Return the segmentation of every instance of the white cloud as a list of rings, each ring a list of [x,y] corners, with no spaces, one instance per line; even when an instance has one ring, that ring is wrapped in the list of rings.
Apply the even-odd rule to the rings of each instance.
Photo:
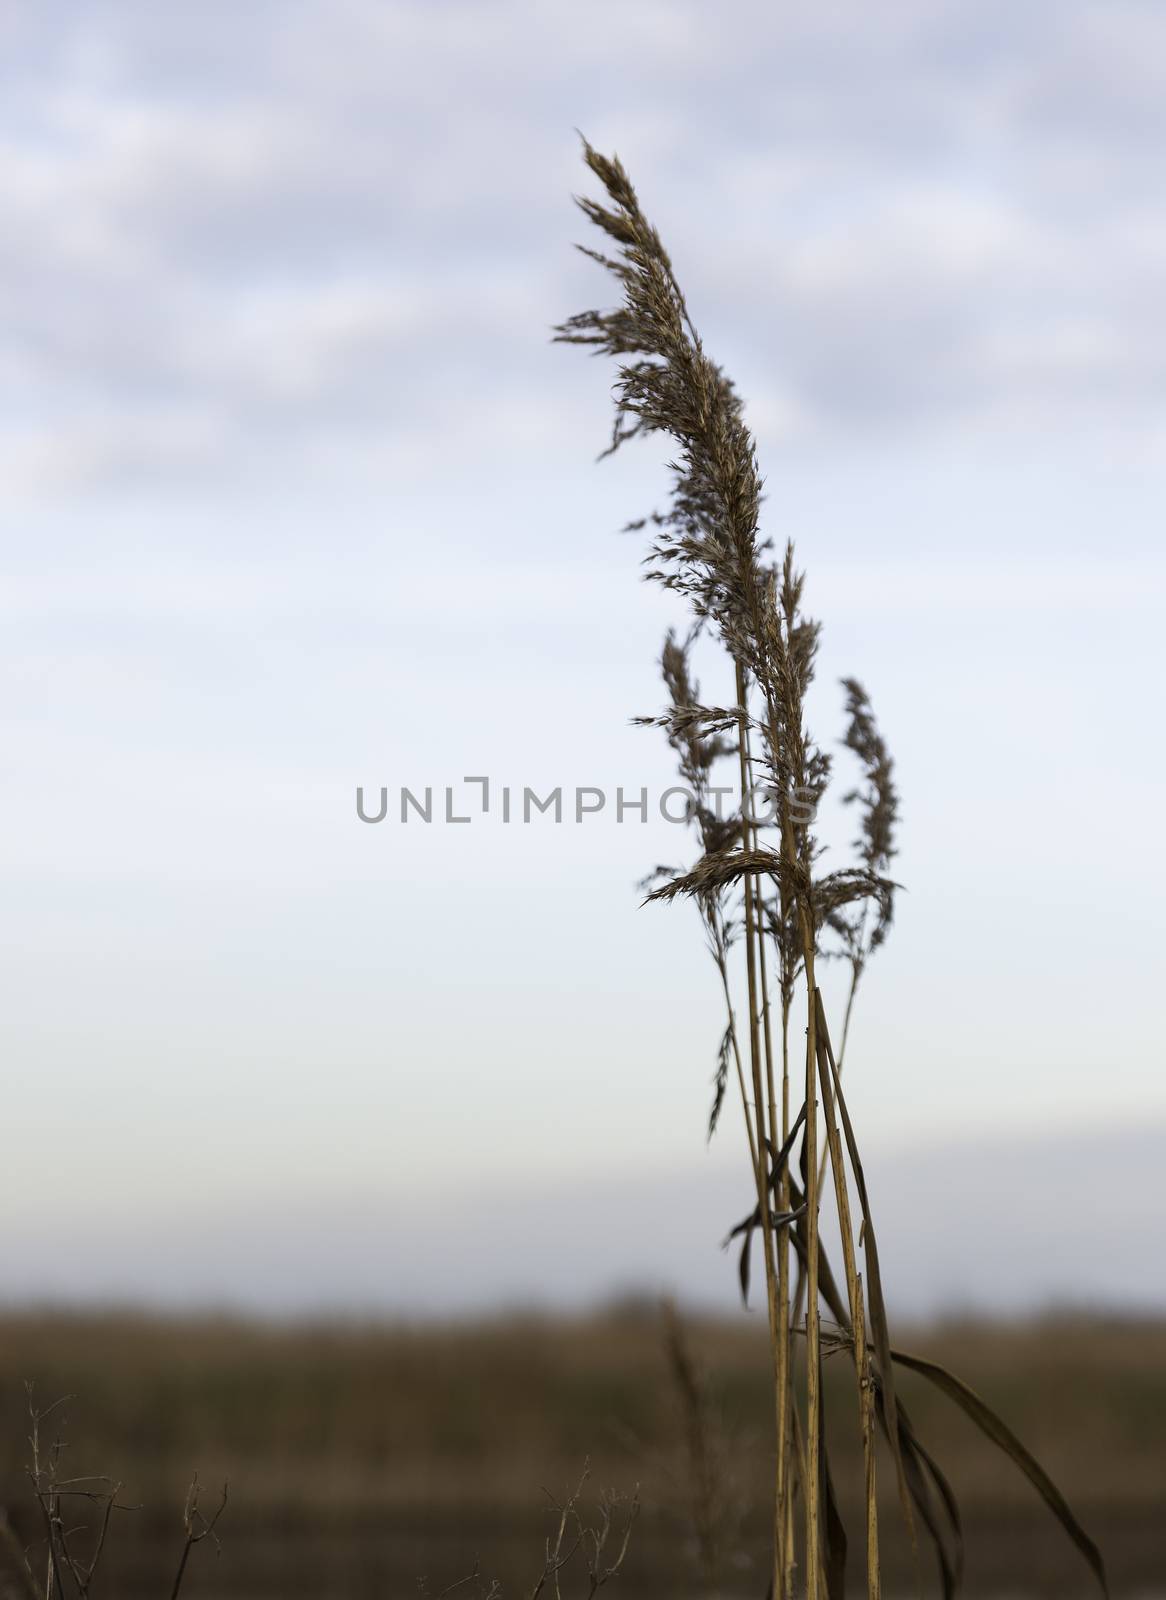
[[[698,320],[729,343],[759,340],[773,378],[758,404],[781,434],[929,428],[1001,413],[1046,422],[1089,406],[1123,409],[1128,429],[1156,434],[1166,339],[1155,311],[1163,251],[1154,150],[1166,131],[1166,20],[1136,5],[1058,7],[1056,28],[1037,29],[1001,6],[891,4],[861,27],[845,7],[785,16],[745,4],[721,21],[697,6],[601,5],[584,28],[566,6],[437,9],[416,4],[261,7],[229,21],[216,6],[177,17],[124,1],[84,15],[60,7],[51,30],[25,29],[25,77],[10,68],[14,96],[0,132],[0,200],[9,219],[0,273],[7,318],[0,328],[0,441],[34,422],[60,441],[59,487],[126,482],[126,469],[156,437],[155,476],[184,481],[199,460],[207,482],[314,456],[302,434],[348,435],[344,454],[371,455],[388,432],[457,431],[458,395],[553,414],[574,382],[536,364],[546,322],[575,308],[579,276],[566,247],[582,230],[566,206],[566,189],[581,182],[570,125],[619,146],[683,267]]]

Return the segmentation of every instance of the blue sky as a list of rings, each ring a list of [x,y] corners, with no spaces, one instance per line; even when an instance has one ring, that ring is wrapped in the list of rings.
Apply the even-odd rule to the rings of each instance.
[[[898,925],[861,994],[850,1058],[853,1104],[899,1216],[949,1211],[954,1239],[969,1239],[965,1194],[903,1189],[926,1144],[964,1173],[989,1141],[1062,1141],[1065,1152],[1166,1136],[1158,1003],[1163,927],[1160,838],[1166,378],[1160,154],[1166,132],[1166,16],[1155,5],[825,4],[794,18],[762,6],[310,3],[174,8],[123,4],[4,9],[0,83],[0,611],[5,1126],[0,1271],[8,1291],[151,1293],[161,1239],[247,1237],[250,1254],[192,1256],[188,1292],[244,1299],[448,1303],[441,1264],[425,1265],[426,1218],[471,1208],[504,1261],[523,1254],[523,1219],[575,1189],[727,1182],[740,1154],[734,1125],[706,1152],[702,1134],[720,1014],[694,912],[638,907],[637,880],[679,846],[667,825],[365,827],[354,818],[354,787],[441,785],[486,772],[500,785],[667,785],[663,738],[628,723],[660,702],[655,660],[675,607],[638,581],[640,549],[616,530],[665,499],[667,450],[651,445],[595,466],[609,429],[611,371],[547,342],[551,324],[610,293],[571,244],[585,235],[569,196],[586,185],[575,128],[624,159],[668,245],[705,341],[742,389],[767,481],[766,532],[794,540],[825,635],[812,715],[823,743],[842,733],[839,676],[867,683],[898,763],[904,805]],[[366,1227],[417,1240],[417,1270],[336,1268],[355,1205]],[[576,1280],[599,1291],[620,1272],[593,1239]],[[1133,1264],[1107,1294],[1143,1294],[1146,1274]],[[1073,1293],[1075,1263],[1041,1292]],[[825,824],[837,853],[849,827],[836,813]]]

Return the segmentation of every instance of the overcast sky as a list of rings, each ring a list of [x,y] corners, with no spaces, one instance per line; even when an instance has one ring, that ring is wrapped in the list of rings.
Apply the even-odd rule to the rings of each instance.
[[[3,1157],[0,1169],[0,1292],[204,1294],[261,1303],[455,1304],[456,1216],[480,1230],[464,1298],[566,1292],[526,1232],[574,1193],[609,1196],[571,1285],[581,1295],[651,1270],[650,1217],[628,1201],[621,1251],[605,1254],[613,1196],[679,1194],[688,1174],[720,1196],[743,1152],[734,1121],[705,1149],[708,1086],[721,1025],[716,982],[691,908],[639,908],[638,879],[693,847],[662,820],[502,823],[497,806],[468,826],[396,821],[396,794],[482,775],[514,788],[668,785],[663,736],[628,724],[660,704],[657,653],[676,606],[638,581],[641,549],[619,526],[665,502],[667,448],[649,443],[596,466],[610,426],[610,369],[548,341],[551,324],[612,294],[572,244],[586,235],[570,194],[589,187],[574,129],[623,158],[669,248],[705,343],[741,388],[767,480],[766,533],[795,540],[824,634],[813,726],[830,748],[842,732],[840,675],[866,682],[896,758],[904,810],[897,928],[862,990],[847,1065],[853,1104],[901,1234],[950,1218],[953,1268],[916,1297],[958,1296],[974,1198],[967,1176],[988,1149],[1038,1147],[1073,1172],[1097,1135],[1096,1191],[1144,1195],[1166,1136],[1160,1005],[1164,924],[1161,835],[1166,371],[1166,14],[1158,4],[824,3],[795,13],[747,4],[405,4],[383,0],[174,7],[124,3],[0,5],[0,580]],[[1106,1279],[1051,1242],[1041,1295],[1147,1297],[1159,1229],[1133,1204]],[[1065,1240],[1040,1156],[1013,1169],[1041,1239]],[[733,1290],[716,1215],[692,1251]],[[356,819],[356,785],[394,806],[377,828]],[[839,866],[850,824],[835,811],[824,824]]]

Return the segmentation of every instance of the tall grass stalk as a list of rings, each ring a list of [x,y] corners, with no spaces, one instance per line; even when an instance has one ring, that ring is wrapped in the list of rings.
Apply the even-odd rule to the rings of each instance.
[[[775,1429],[779,1463],[783,1433],[787,1351],[782,1350],[779,1318],[773,1221],[768,1196],[768,1164],[765,1150],[774,1138],[772,1051],[760,909],[755,903],[755,881],[747,875],[744,880],[746,962],[750,1023],[750,1051],[753,1085],[755,1122],[758,1133],[758,1191],[762,1220],[762,1236],[771,1350],[774,1368]],[[738,747],[741,796],[750,794],[750,773],[745,673],[740,661],[735,664],[736,691],[740,710]],[[782,1470],[780,1464],[776,1473],[773,1515],[773,1586],[776,1595],[782,1580],[785,1519]],[[758,1005],[764,1006],[765,1067],[769,1091],[767,1124]],[[747,851],[753,846],[752,829],[743,803],[741,829],[742,847]]]
[[[775,1371],[776,1393],[776,1457],[774,1523],[774,1595],[781,1595],[788,1570],[787,1545],[792,1542],[787,1505],[787,1485],[789,1470],[790,1330],[789,1309],[789,1246],[787,1230],[780,1228],[769,1242],[777,1247],[772,1276],[776,1288]],[[781,1112],[779,1117],[776,1090],[771,998],[769,989],[763,902],[758,880],[758,910],[755,919],[764,1027],[764,1048],[766,1072],[767,1111],[771,1142],[784,1147],[789,1138],[787,1017],[783,1014],[783,1078]],[[754,794],[754,769],[749,747],[747,718],[742,717],[742,736],[748,787],[742,792]],[[783,1168],[777,1195],[779,1214],[788,1213],[788,1187]],[[759,831],[756,821],[743,818],[743,825],[750,830],[749,847],[755,851],[759,849]],[[738,690],[743,690],[743,680],[738,678]]]
[[[794,1600],[798,1566],[796,1493],[805,1500],[800,1553],[807,1600],[843,1600],[846,1545],[826,1443],[821,1375],[824,1351],[821,1304],[838,1324],[856,1375],[856,1413],[864,1466],[865,1562],[868,1600],[881,1593],[876,1434],[881,1429],[894,1463],[906,1528],[914,1544],[916,1514],[933,1541],[945,1600],[956,1593],[962,1568],[962,1527],[952,1487],[915,1431],[895,1389],[897,1362],[941,1388],[1024,1472],[1084,1555],[1104,1590],[1102,1559],[1051,1482],[1011,1433],[957,1378],[892,1348],[868,1189],[817,982],[822,934],[833,934],[851,967],[843,1042],[861,975],[891,925],[894,886],[889,877],[898,801],[890,760],[863,689],[848,678],[848,745],[862,763],[866,786],[843,797],[860,805],[862,823],[853,866],[820,873],[813,823],[832,765],[806,729],[804,709],[818,650],[819,626],[802,611],[804,581],[788,544],[780,568],[769,564],[759,526],[761,483],[753,444],[734,385],[703,349],[661,238],[645,217],[625,169],[584,142],[585,163],[605,188],[606,203],[579,198],[582,213],[615,245],[615,256],[580,247],[615,278],[624,299],[613,311],[584,311],[557,327],[555,337],[619,359],[610,454],[638,435],[667,434],[677,448],[669,508],[628,526],[652,531],[647,576],[688,601],[693,619],[689,642],[702,631],[721,641],[731,672],[735,705],[704,705],[688,671],[687,650],[670,636],[663,658],[671,705],[661,716],[637,719],[664,727],[695,794],[693,813],[703,853],[691,868],[664,870],[648,900],[694,899],[721,979],[727,1019],[718,1058],[710,1135],[716,1126],[732,1061],[741,1098],[756,1205],[729,1236],[742,1236],[741,1291],[748,1295],[750,1244],[758,1233],[763,1257],[773,1382],[774,1452],[771,1592],[775,1600]],[[710,768],[733,753],[743,801],[735,822],[714,819],[707,805]],[[798,987],[807,999],[802,1109],[791,1118],[791,1014]],[[818,1218],[828,1162],[842,1248],[843,1294],[822,1246]],[[749,1082],[736,1023],[730,958],[737,915],[742,920]],[[768,943],[772,942],[780,998],[782,1083],[779,1119]],[[763,825],[749,812],[756,767],[772,797],[774,815]],[[793,1334],[803,1335],[805,1358],[795,1398]],[[856,1239],[850,1197],[851,1179],[861,1207],[862,1231]],[[791,1156],[800,1132],[800,1184],[792,1177]],[[797,1285],[791,1289],[791,1244],[798,1262]],[[826,1148],[819,1158],[819,1105]]]

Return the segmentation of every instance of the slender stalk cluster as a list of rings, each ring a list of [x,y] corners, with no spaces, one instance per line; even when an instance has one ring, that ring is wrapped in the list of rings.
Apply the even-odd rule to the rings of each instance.
[[[881,1595],[876,1435],[887,1441],[909,1538],[921,1523],[933,1543],[945,1596],[956,1593],[962,1565],[962,1533],[952,1487],[919,1439],[895,1388],[894,1365],[927,1366],[891,1348],[869,1193],[815,974],[823,953],[843,953],[852,973],[843,1040],[860,977],[891,926],[895,888],[889,877],[899,805],[890,760],[862,687],[847,679],[849,724],[845,742],[862,764],[865,785],[844,798],[860,807],[862,822],[854,866],[821,873],[813,820],[830,778],[830,763],[805,726],[806,696],[815,668],[821,630],[803,611],[804,576],[795,569],[792,545],[775,567],[759,529],[762,484],[740,397],[703,348],[659,235],[645,217],[624,167],[584,143],[584,159],[605,190],[606,203],[580,198],[582,213],[613,243],[613,254],[579,247],[613,276],[623,294],[617,308],[574,315],[556,329],[556,338],[618,359],[611,453],[638,435],[666,434],[676,449],[668,507],[628,526],[650,532],[647,577],[686,599],[693,617],[684,643],[669,633],[660,663],[670,702],[661,716],[638,719],[665,728],[688,792],[701,855],[688,869],[658,869],[649,881],[650,901],[692,898],[700,913],[726,1007],[708,1132],[716,1129],[732,1074],[740,1094],[754,1193],[753,1209],[729,1234],[742,1239],[741,1290],[748,1295],[750,1252],[755,1237],[762,1249],[773,1373],[774,1454],[772,1600],[832,1600],[843,1595],[847,1546],[827,1452],[822,1405],[822,1359],[840,1340],[856,1378],[856,1421],[864,1465],[865,1565],[868,1600]],[[947,1390],[1032,1479],[1105,1584],[1100,1557],[1039,1468],[979,1401],[946,1373]],[[690,668],[689,648],[702,631],[720,642],[732,675],[734,704],[704,705]],[[708,806],[713,768],[732,760],[743,803],[724,821]],[[842,1241],[843,1286],[835,1279],[819,1235],[819,1211],[828,1186]],[[801,1069],[791,1071],[791,1020],[800,990],[806,1006],[806,1050]],[[773,803],[761,818],[748,801],[761,788]],[[823,952],[822,934],[832,933],[841,951]],[[743,986],[745,1009],[740,1021],[735,996]],[[823,1307],[839,1332],[823,1329]]]

